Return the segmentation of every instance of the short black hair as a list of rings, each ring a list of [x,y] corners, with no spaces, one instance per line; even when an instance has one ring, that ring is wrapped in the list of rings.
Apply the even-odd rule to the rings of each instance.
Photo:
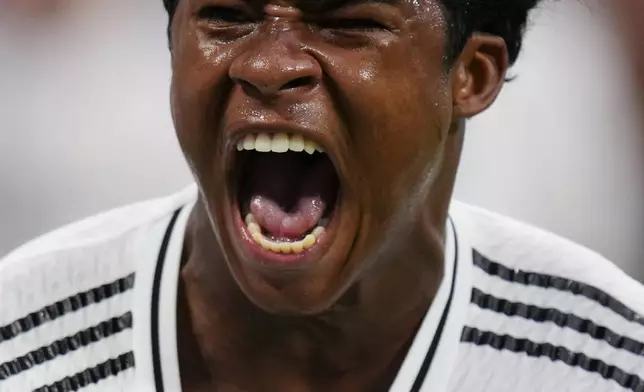
[[[510,65],[514,64],[520,51],[529,13],[542,0],[440,0],[444,10],[448,26],[447,34],[448,38],[447,57],[449,62],[454,61],[460,54],[468,40],[474,33],[480,33],[493,35],[501,37],[505,40],[508,49]],[[168,13],[171,22],[179,0],[162,0]]]
[[[515,63],[519,55],[530,11],[536,7],[542,0],[440,0],[444,9],[448,25],[448,41],[447,56],[450,61],[455,60],[460,54],[468,40],[474,33],[488,34],[498,36],[504,39],[508,50],[510,66]]]

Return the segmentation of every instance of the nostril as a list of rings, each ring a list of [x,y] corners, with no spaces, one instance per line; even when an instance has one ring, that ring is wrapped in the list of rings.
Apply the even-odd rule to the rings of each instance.
[[[247,94],[250,96],[255,96],[262,95],[262,93],[261,89],[257,87],[253,84],[247,81],[239,79],[235,80],[241,87],[245,92]]]
[[[280,89],[281,90],[288,90],[306,86],[312,86],[314,83],[314,78],[309,76],[305,76],[307,77],[301,77],[294,79],[283,85]]]
[[[306,87],[311,88],[315,86],[316,78],[307,76],[308,77],[302,77],[290,79],[288,83],[282,84],[278,82],[265,84],[258,82],[254,83],[251,81],[237,78],[233,78],[233,81],[242,88],[242,89],[248,96],[255,97],[259,99],[270,97],[272,98],[281,92],[295,91],[299,88]]]

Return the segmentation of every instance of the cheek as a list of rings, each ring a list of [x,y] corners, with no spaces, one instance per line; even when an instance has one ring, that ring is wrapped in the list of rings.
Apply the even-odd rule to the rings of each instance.
[[[373,122],[378,125],[373,132],[364,134],[361,138],[361,144],[371,146],[365,151],[364,162],[369,164],[365,168],[368,172],[373,184],[388,184],[382,198],[383,203],[398,200],[404,200],[421,184],[425,183],[443,149],[450,123],[451,105],[443,105],[445,98],[440,90],[432,94],[424,91],[413,94],[407,89],[403,98],[398,98],[395,103],[378,110]]]
[[[411,193],[429,177],[438,156],[441,152],[450,127],[452,111],[451,99],[447,82],[440,67],[436,67],[434,72],[429,72],[426,67],[422,72],[412,67],[377,74],[376,82],[355,90],[353,100],[356,107],[352,137],[367,184],[371,191],[374,207],[383,212],[397,208],[398,202],[408,199]]]
[[[360,155],[360,161],[372,195],[372,202],[379,211],[391,211],[410,198],[412,193],[427,183],[442,151],[451,124],[452,112],[451,91],[444,67],[442,37],[439,29],[424,31],[419,35],[425,38],[388,48],[380,52],[377,59],[366,59],[361,64],[371,64],[354,72],[354,79],[359,81],[351,94],[353,117],[355,133],[352,138]]]
[[[232,48],[222,45],[218,47],[199,39],[195,34],[186,34],[174,42],[180,46],[173,49],[172,67],[173,71],[171,86],[171,111],[179,142],[191,166],[198,168],[211,162],[213,148],[217,146],[218,129],[223,110],[222,106],[225,101],[227,77]]]

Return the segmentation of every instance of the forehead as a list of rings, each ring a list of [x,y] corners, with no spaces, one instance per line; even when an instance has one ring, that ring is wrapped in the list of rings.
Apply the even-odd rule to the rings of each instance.
[[[355,5],[360,4],[384,4],[397,6],[404,4],[405,0],[294,0],[290,1],[288,0],[284,0],[283,3],[290,3],[295,6],[299,8],[313,8],[317,7],[324,8],[337,8],[345,6]]]
[[[356,5],[386,5],[402,9],[415,14],[428,13],[435,17],[439,15],[435,12],[443,9],[440,6],[440,0],[189,0],[187,1],[196,4],[216,3],[229,4],[238,2],[245,3],[254,7],[262,7],[269,4],[297,8],[306,11],[314,11],[335,9],[345,7]]]

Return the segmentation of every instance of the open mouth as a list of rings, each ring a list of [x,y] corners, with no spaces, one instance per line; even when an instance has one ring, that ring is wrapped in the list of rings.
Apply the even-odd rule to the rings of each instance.
[[[243,237],[250,239],[247,243],[250,248],[264,260],[285,261],[295,261],[322,246],[330,228],[340,199],[339,177],[330,158],[318,144],[301,135],[282,133],[273,134],[265,133],[248,134],[237,143],[234,172],[233,177],[237,208],[239,214],[238,227]]]

